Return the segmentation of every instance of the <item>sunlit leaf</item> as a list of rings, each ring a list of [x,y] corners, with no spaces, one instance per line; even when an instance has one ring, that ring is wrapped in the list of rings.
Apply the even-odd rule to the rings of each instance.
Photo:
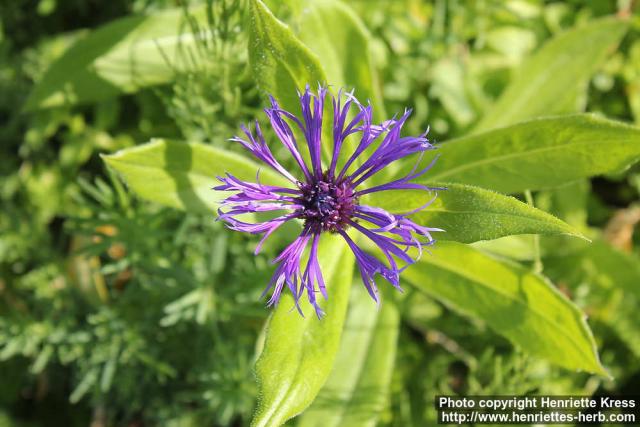
[[[411,219],[422,225],[444,229],[444,233],[433,233],[438,240],[453,240],[466,243],[499,238],[504,236],[522,234],[564,234],[580,236],[572,227],[555,217],[543,211],[534,208],[512,197],[503,195],[492,191],[461,184],[443,184],[448,189],[439,191],[436,199],[426,209],[411,215]],[[384,208],[393,213],[409,212],[420,207],[433,198],[435,194],[413,191],[388,191],[373,194],[362,202]]]
[[[588,81],[607,55],[611,54],[628,28],[628,24],[618,18],[608,17],[579,26],[557,36],[549,41],[535,54],[522,63],[513,79],[496,103],[486,114],[476,127],[477,131],[501,127],[525,120],[545,115],[581,112],[584,108],[584,102]]]
[[[26,110],[103,100],[120,94],[133,92],[143,87],[171,82],[177,72],[189,70],[206,63],[208,57],[199,51],[199,39],[210,36],[207,29],[204,8],[197,8],[190,12],[192,20],[189,24],[182,9],[173,9],[146,16],[129,16],[112,22],[92,32],[69,48],[47,71],[31,92],[25,106]],[[196,22],[199,27],[190,26]]]
[[[607,375],[599,360],[592,334],[585,320],[585,316],[578,308],[543,277],[517,265],[496,259],[469,246],[451,242],[440,242],[431,255],[422,257],[421,261],[404,272],[404,278],[420,290],[441,301],[460,313],[481,319],[497,333],[503,335],[524,351],[569,369],[578,370]]]
[[[397,308],[391,298],[385,298],[381,308],[377,309],[362,286],[355,286],[352,290],[351,299],[340,346],[333,369],[329,378],[314,402],[298,420],[298,427],[333,427],[350,426],[355,427],[375,426],[380,415],[386,404],[394,365],[399,327],[399,316]]]
[[[596,240],[592,244],[586,245],[581,249],[567,254],[545,258],[545,266],[556,276],[567,282],[578,283],[589,282],[606,289],[617,288],[621,289],[628,295],[640,300],[640,261],[635,254],[624,253],[602,240]]]
[[[533,238],[536,236],[528,235],[512,235],[488,241],[480,241],[472,243],[471,246],[482,250],[482,251],[519,261],[530,261],[534,260],[537,254],[534,245]]]
[[[260,169],[260,180],[264,183],[283,183],[282,179],[272,171],[238,154],[200,143],[193,143],[156,139],[149,143],[120,151],[114,154],[102,156],[107,163],[122,175],[130,188],[139,196],[145,199],[169,206],[194,212],[211,213],[217,207],[217,203],[228,194],[213,191],[212,187],[219,184],[216,176],[223,176],[228,172],[239,178],[254,182],[256,178],[256,173]]]
[[[321,389],[332,370],[340,342],[353,275],[354,260],[351,252],[339,236],[326,235],[322,239],[319,257],[329,296],[327,301],[322,300],[321,305],[326,313],[323,319],[319,320],[308,303],[301,301],[305,317],[301,317],[294,307],[293,297],[288,293],[284,293],[268,324],[264,348],[256,364],[256,371],[260,392],[258,408],[252,423],[254,427],[279,426],[308,407]]]
[[[440,156],[434,167],[423,179],[433,182],[454,182],[468,184],[507,193],[556,187],[578,179],[623,170],[640,158],[640,129],[632,126],[591,115],[585,114],[536,119],[504,128],[451,140],[440,145],[437,151]]]
[[[325,73],[316,55],[307,48],[293,33],[290,28],[277,19],[261,0],[250,0],[250,29],[249,58],[254,78],[262,91],[275,97],[287,111],[297,112],[300,110],[298,98],[296,94],[296,90],[303,90],[307,84],[315,88],[319,84],[327,83]]]
[[[468,77],[461,58],[455,58],[445,57],[434,63],[431,72],[433,77],[429,90],[429,95],[440,102],[447,113],[456,124],[463,127],[471,123],[476,118],[476,113],[470,99]]]
[[[590,312],[593,319],[605,323],[628,347],[636,356],[640,356],[640,343],[637,338],[637,333],[640,326],[640,316],[637,307],[640,297],[640,261],[636,254],[622,252],[603,240],[596,240],[593,244],[587,245],[580,249],[561,256],[548,257],[544,259],[545,269],[551,277],[568,287],[573,292],[580,293],[584,299],[583,303]],[[590,289],[585,296],[584,289]]]
[[[325,0],[314,2],[309,2],[302,10],[298,24],[299,29],[298,33],[301,40],[307,46],[318,56],[326,73],[328,83],[337,89],[344,87],[350,89],[355,87],[356,95],[360,100],[371,100],[375,117],[381,121],[386,119],[382,97],[372,61],[370,47],[370,34],[356,13],[345,3],[333,0]],[[331,31],[325,30],[331,27]]]

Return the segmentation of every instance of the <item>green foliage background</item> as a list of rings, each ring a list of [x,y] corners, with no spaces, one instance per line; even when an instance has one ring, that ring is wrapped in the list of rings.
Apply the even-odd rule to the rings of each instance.
[[[208,2],[9,0],[0,2],[0,201],[0,426],[274,426],[283,424],[304,426],[425,426],[437,422],[432,402],[437,394],[636,394],[640,388],[639,239],[632,231],[640,221],[640,7],[635,1],[439,0],[307,0],[303,1],[213,0]],[[342,245],[326,238],[320,255],[332,286],[325,320],[293,313],[287,296],[272,314],[259,297],[273,270],[270,261],[287,239],[270,241],[262,255],[253,256],[256,239],[225,230],[212,214],[221,196],[211,191],[215,176],[228,170],[241,177],[253,178],[257,165],[226,139],[236,134],[241,124],[262,116],[265,92],[272,93],[288,108],[296,110],[295,88],[319,82],[355,89],[358,98],[371,100],[379,120],[412,107],[406,133],[419,134],[429,125],[441,158],[425,180],[449,186],[429,209],[416,216],[421,223],[446,229],[433,251],[403,274],[405,294],[386,292],[380,310],[368,298]],[[406,212],[424,203],[424,195],[403,192],[367,202]]]

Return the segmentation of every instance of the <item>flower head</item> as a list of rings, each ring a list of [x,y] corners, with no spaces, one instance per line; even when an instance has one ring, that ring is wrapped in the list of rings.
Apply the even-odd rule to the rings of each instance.
[[[331,153],[322,158],[322,132],[327,89],[321,86],[315,94],[307,87],[300,97],[302,119],[282,109],[275,99],[271,98],[271,106],[265,110],[274,132],[291,156],[297,170],[293,172],[284,167],[273,155],[257,122],[254,133],[242,126],[244,136],[231,139],[241,144],[257,158],[291,182],[289,186],[274,186],[240,180],[230,174],[217,178],[223,183],[214,189],[235,193],[223,201],[218,216],[233,230],[263,235],[255,250],[257,254],[266,239],[286,222],[296,220],[301,223],[301,233],[275,258],[276,270],[264,293],[273,289],[268,305],[276,305],[285,285],[293,295],[297,306],[304,293],[320,318],[322,312],[317,301],[317,292],[327,299],[326,287],[317,257],[320,236],[324,233],[339,234],[353,252],[365,286],[373,299],[379,301],[376,279],[377,274],[400,290],[399,275],[406,266],[417,261],[407,253],[414,247],[420,255],[422,247],[434,243],[430,232],[442,230],[419,225],[410,220],[408,216],[427,207],[429,203],[411,212],[393,215],[382,208],[360,204],[360,198],[367,194],[386,191],[411,189],[431,191],[435,189],[411,181],[425,174],[433,163],[420,170],[413,170],[403,178],[367,186],[372,177],[397,160],[433,149],[425,134],[414,137],[400,137],[401,130],[411,111],[407,111],[401,116],[376,125],[372,121],[372,107],[358,102],[351,93],[331,97],[333,112],[333,141]],[[364,251],[349,234],[348,229],[360,233],[381,251],[384,261]],[[238,219],[239,214],[280,211],[273,219],[252,223]],[[306,144],[299,142],[294,133],[297,127]],[[301,265],[307,247],[310,252],[305,266]],[[346,148],[348,140],[355,140],[355,147]]]

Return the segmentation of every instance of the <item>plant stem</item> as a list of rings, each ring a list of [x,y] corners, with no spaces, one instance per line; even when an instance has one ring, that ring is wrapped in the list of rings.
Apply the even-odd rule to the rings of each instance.
[[[533,237],[534,258],[533,271],[537,273],[542,273],[543,269],[543,265],[541,260],[540,241],[540,236],[536,233]],[[532,207],[534,207],[534,203],[532,194],[530,190],[525,190],[524,195],[525,193],[525,198],[528,204]]]

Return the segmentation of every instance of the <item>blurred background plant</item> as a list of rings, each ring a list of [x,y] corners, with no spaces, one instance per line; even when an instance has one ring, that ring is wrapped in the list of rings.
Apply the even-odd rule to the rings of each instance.
[[[244,426],[250,421],[257,393],[252,369],[263,324],[269,313],[259,295],[270,274],[269,264],[274,248],[257,257],[252,254],[254,242],[237,233],[222,233],[212,214],[188,213],[137,200],[98,157],[158,136],[220,144],[238,132],[239,125],[260,116],[261,100],[247,63],[247,3],[242,0],[210,0],[202,6],[165,0],[106,1],[4,0],[0,5],[0,163],[2,207],[0,217],[0,426],[148,426]],[[546,274],[589,314],[602,358],[615,380],[567,372],[521,353],[482,322],[461,317],[446,306],[414,290],[401,303],[402,322],[389,402],[380,417],[380,426],[430,426],[437,418],[431,403],[436,394],[615,393],[637,391],[640,384],[637,301],[623,293],[617,283],[639,284],[638,237],[632,231],[639,221],[640,170],[637,165],[625,173],[590,179],[561,189],[536,192],[536,204],[589,234],[596,242],[587,248],[549,237],[541,239]],[[632,26],[620,45],[594,72],[582,102],[586,110],[640,125],[640,17],[633,1],[439,0],[356,0],[349,3],[371,33],[373,62],[382,85],[386,111],[394,113],[409,105],[415,109],[406,132],[419,133],[429,125],[438,141],[458,136],[471,129],[508,83],[513,71],[549,38],[565,30],[604,15],[631,15]],[[157,13],[174,8],[195,40],[185,55],[190,65],[173,67],[174,57],[166,56],[172,74],[163,84],[129,89],[123,96],[107,96],[78,105],[57,105],[42,109],[25,108],[30,91],[53,62],[98,26],[132,15]],[[295,1],[269,4],[285,21],[300,5]],[[477,246],[500,254],[525,240],[506,238],[505,245],[481,243]],[[534,257],[525,250],[505,253],[527,263]]]

